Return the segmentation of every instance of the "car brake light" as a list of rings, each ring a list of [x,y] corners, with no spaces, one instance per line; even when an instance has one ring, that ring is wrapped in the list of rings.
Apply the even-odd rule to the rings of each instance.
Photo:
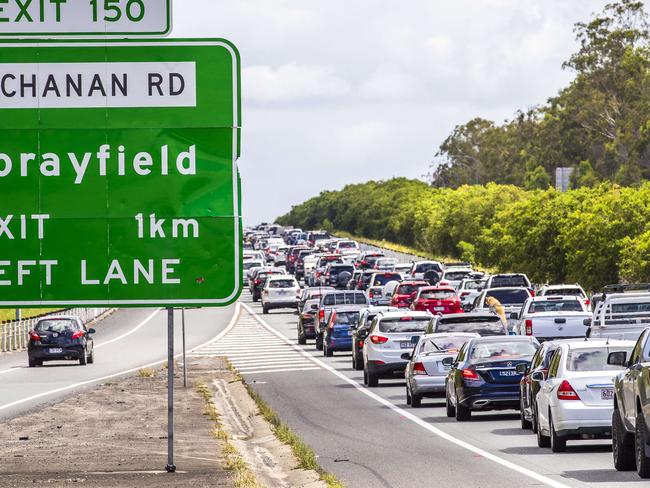
[[[585,299],[585,305],[588,306],[590,305],[590,301],[589,299]]]
[[[261,282],[261,280],[260,279],[256,279],[254,282],[255,285],[259,285]]]
[[[464,369],[463,371],[462,369],[462,375],[463,379],[474,381],[476,381],[480,379],[476,371],[468,369]]]
[[[359,343],[359,348],[363,348],[364,344],[364,340],[360,340]]]
[[[532,321],[532,319],[526,319],[525,322],[525,333],[527,336],[531,336],[533,335],[532,330],[533,326]]]
[[[33,331],[30,331],[29,336],[31,340],[36,341],[40,341],[41,339],[40,335]]]
[[[388,342],[388,338],[383,336],[373,335],[372,336],[371,334],[370,339],[373,344],[382,344]]]
[[[413,368],[413,374],[416,375],[427,375],[427,373],[424,366],[422,362],[415,362]]]
[[[336,311],[333,311],[330,317],[330,322],[328,327],[331,331],[332,330],[334,329],[334,325],[336,318]]]
[[[72,334],[71,339],[78,339],[84,335],[84,331],[82,330],[78,330]]]
[[[400,321],[404,322],[402,321],[412,321],[413,319],[413,317],[407,316],[406,317],[402,317],[401,316]]]
[[[320,309],[319,312],[319,318],[320,320],[324,319],[324,309]]]
[[[580,398],[569,382],[566,380],[564,380],[559,387],[557,391],[557,398],[560,400],[580,400]]]

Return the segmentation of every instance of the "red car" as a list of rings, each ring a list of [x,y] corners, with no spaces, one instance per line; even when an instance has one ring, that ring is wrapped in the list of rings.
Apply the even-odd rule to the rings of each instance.
[[[390,306],[401,308],[408,308],[412,303],[419,289],[422,287],[430,286],[428,282],[421,280],[415,281],[403,281],[396,289],[391,299]]]
[[[411,309],[417,311],[428,311],[434,314],[445,314],[463,313],[462,303],[454,288],[449,286],[436,286],[434,287],[428,286],[426,287],[421,287],[416,297],[411,306]]]

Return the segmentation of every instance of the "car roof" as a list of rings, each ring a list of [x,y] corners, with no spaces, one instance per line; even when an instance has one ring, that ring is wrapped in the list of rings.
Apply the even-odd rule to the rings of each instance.
[[[531,302],[552,302],[566,300],[581,301],[577,296],[573,295],[563,295],[541,296],[538,295],[530,298]]]
[[[521,286],[517,286],[519,287],[499,287],[489,288],[483,291],[486,291],[484,292],[497,291],[501,291],[516,290],[518,291],[523,290],[528,292],[528,288]]]
[[[477,333],[465,332],[456,332],[458,333],[450,332],[446,332],[442,333],[436,333],[426,334],[421,337],[421,340],[432,338],[456,337],[460,337],[477,338],[481,335]]]
[[[450,319],[469,318],[467,319],[473,318],[471,319],[479,318],[492,319],[499,316],[494,313],[490,312],[468,312],[464,313],[451,314],[439,316],[439,320]]]
[[[285,280],[290,279],[295,281],[295,277],[293,275],[285,274],[279,274],[277,275],[272,275],[268,277],[269,281],[274,281]]]
[[[637,341],[625,340],[621,340],[609,339],[603,338],[605,339],[597,339],[581,340],[574,342],[566,342],[561,344],[561,346],[565,346],[570,349],[584,349],[596,347],[604,347],[608,346],[621,347],[634,347]]]
[[[387,312],[382,314],[382,318],[399,318],[407,316],[414,317],[426,317],[430,318],[432,317],[431,313],[419,311],[403,310],[405,311],[399,310],[401,311],[397,311]]]
[[[474,339],[474,342],[504,342],[504,340],[508,342],[533,342],[537,340],[532,336],[505,335],[500,335],[498,336],[482,336]]]
[[[406,285],[410,286],[422,284],[426,285],[430,285],[429,284],[427,281],[421,280],[405,280],[400,283],[400,285]]]
[[[58,316],[54,316],[48,317],[48,316],[40,318],[39,321],[52,320],[76,320],[74,321],[81,320],[77,317],[72,315],[56,315]]]
[[[335,305],[330,308],[339,312],[361,312],[362,309],[365,308],[363,304],[355,305],[348,304],[344,304],[340,305]]]
[[[451,291],[455,293],[456,291],[452,286],[442,285],[438,286],[427,286],[420,288],[420,294],[424,291]]]

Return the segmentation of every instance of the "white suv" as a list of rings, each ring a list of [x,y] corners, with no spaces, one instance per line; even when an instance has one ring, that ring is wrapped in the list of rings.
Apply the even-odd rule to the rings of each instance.
[[[279,308],[293,308],[297,309],[300,298],[301,291],[299,285],[293,276],[287,275],[273,275],[268,277],[262,292],[261,300],[264,314],[267,314],[270,309]]]
[[[429,312],[406,311],[381,313],[373,320],[363,347],[364,383],[372,388],[378,386],[380,377],[391,376],[397,373],[404,373],[408,361],[401,358],[403,353],[412,351],[419,337],[423,335],[432,318]]]

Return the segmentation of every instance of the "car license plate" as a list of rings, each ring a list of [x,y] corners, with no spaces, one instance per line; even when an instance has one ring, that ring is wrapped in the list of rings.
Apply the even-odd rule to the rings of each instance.
[[[612,389],[602,389],[601,392],[601,399],[606,400],[613,400],[614,396],[614,390]]]
[[[444,311],[445,309],[445,307],[434,307],[434,311]]]
[[[62,348],[49,348],[49,353],[51,354],[55,354],[62,353]]]
[[[499,371],[499,375],[503,377],[508,377],[517,376],[518,374],[516,371],[508,370],[504,371]]]
[[[404,341],[400,343],[400,347],[403,349],[409,349],[414,347],[413,343],[412,343],[409,341]]]

